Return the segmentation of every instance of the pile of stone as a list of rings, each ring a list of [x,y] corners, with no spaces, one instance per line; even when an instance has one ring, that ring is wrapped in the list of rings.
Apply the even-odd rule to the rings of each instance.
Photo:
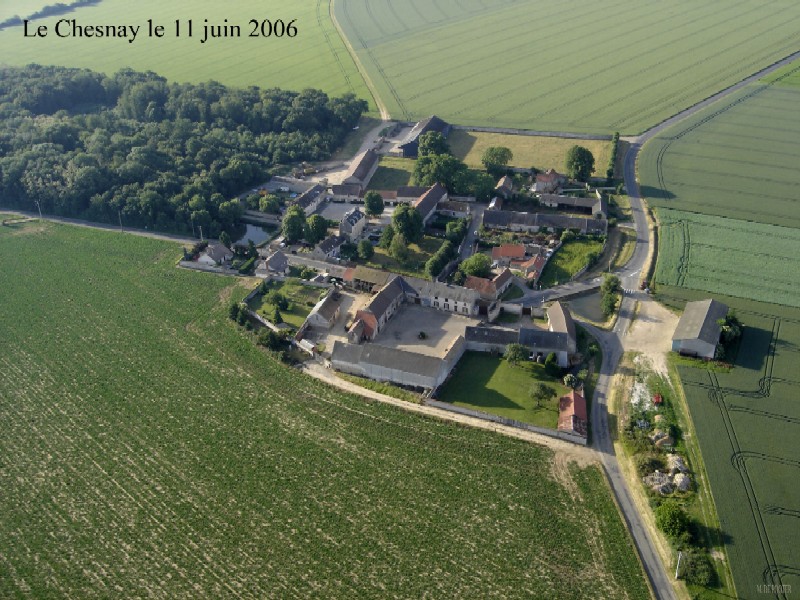
[[[688,492],[691,488],[691,479],[688,473],[688,469],[683,458],[679,455],[670,453],[667,457],[668,471],[664,472],[657,470],[650,475],[643,477],[643,482],[652,490],[662,495],[669,495],[675,491],[684,492]]]

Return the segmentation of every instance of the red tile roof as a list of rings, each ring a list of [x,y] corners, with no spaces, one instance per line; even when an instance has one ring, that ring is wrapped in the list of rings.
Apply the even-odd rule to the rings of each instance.
[[[587,431],[587,427],[588,423],[586,402],[583,396],[574,390],[572,390],[566,395],[561,397],[559,401],[559,407],[558,430],[572,431],[585,436]]]
[[[464,287],[477,291],[483,296],[495,297],[497,293],[496,284],[491,280],[484,278],[473,276],[468,276],[464,283]]]
[[[522,244],[505,244],[492,249],[492,259],[495,260],[502,258],[521,259],[525,256],[525,246]]]

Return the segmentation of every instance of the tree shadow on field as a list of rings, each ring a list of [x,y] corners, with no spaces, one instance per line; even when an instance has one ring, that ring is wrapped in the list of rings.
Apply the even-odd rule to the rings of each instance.
[[[662,188],[648,185],[639,185],[640,195],[650,200],[664,200],[664,201],[676,199],[676,195],[671,192]]]

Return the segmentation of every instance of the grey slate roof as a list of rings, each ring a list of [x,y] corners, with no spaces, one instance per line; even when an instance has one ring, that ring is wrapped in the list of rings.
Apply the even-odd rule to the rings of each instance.
[[[419,137],[425,133],[433,131],[441,133],[445,138],[450,129],[450,125],[435,115],[433,115],[416,123],[409,134],[401,143],[401,147],[418,141]]]
[[[333,299],[332,295],[328,295],[317,303],[311,312],[319,314],[325,319],[329,321],[333,318],[338,308],[338,303]]]
[[[326,190],[318,183],[296,198],[294,204],[304,209],[308,207],[321,194]]]
[[[464,337],[467,342],[503,345],[508,345],[514,343],[518,343],[519,335],[518,331],[491,327],[479,327],[467,326]]]
[[[365,218],[365,214],[356,208],[346,214],[343,220],[347,222],[352,228],[360,221]]]
[[[318,248],[327,255],[335,249],[342,245],[342,244],[348,240],[344,236],[332,235],[327,238],[318,244]]]
[[[459,286],[449,285],[445,283],[437,281],[430,281],[408,276],[404,276],[400,279],[405,285],[405,289],[407,294],[441,300],[446,299],[453,300],[469,304],[473,304],[478,301],[480,294],[476,291]]]
[[[592,214],[603,213],[607,213],[607,203],[604,197],[599,199],[595,197],[587,198],[581,198],[552,194],[542,194],[540,199],[541,203],[547,206],[555,205],[567,210],[571,208],[580,209],[590,209]]]
[[[542,329],[521,327],[519,333],[519,343],[534,351],[544,350],[569,352],[569,337],[566,333],[546,331]]]
[[[509,228],[512,224],[529,228],[540,228],[545,227],[553,229],[578,229],[582,231],[605,233],[607,228],[606,220],[583,217],[577,217],[540,213],[532,213],[498,210],[484,211],[483,223],[486,228]]]
[[[703,301],[688,302],[675,330],[672,340],[699,339],[710,344],[716,344],[719,340],[721,329],[717,323],[719,319],[725,318],[728,312],[728,307],[724,304],[713,299],[701,300]]]
[[[353,177],[363,183],[379,159],[378,155],[373,149],[368,149],[356,157],[351,164],[344,178],[346,180],[351,177]]]
[[[358,184],[341,184],[337,185],[331,185],[331,193],[337,196],[354,196],[358,197],[361,192],[361,186]]]
[[[442,367],[442,360],[433,360],[430,356],[382,346],[374,343],[360,345],[346,344],[337,340],[334,344],[331,357],[333,362],[347,362],[353,364],[373,365],[388,369],[434,378],[438,376]]]
[[[399,186],[396,191],[396,198],[419,198],[428,188],[421,186]]]
[[[441,199],[447,194],[447,190],[440,184],[436,183],[428,189],[426,191],[414,204],[415,208],[419,211],[423,218],[433,211],[436,207]]]
[[[556,301],[547,309],[547,315],[550,327],[555,332],[564,333],[568,335],[572,340],[576,340],[576,332],[575,325],[570,312],[561,302]]]
[[[385,314],[392,303],[396,301],[398,297],[403,296],[404,292],[404,288],[402,284],[402,279],[398,276],[394,276],[378,293],[364,309],[369,311],[378,319]]]
[[[230,260],[233,256],[233,252],[232,252],[222,244],[214,243],[209,243],[205,251],[208,256],[215,262],[219,264],[226,260]]]
[[[283,272],[289,267],[288,258],[282,251],[277,251],[266,259],[267,264],[268,268],[275,271]]]

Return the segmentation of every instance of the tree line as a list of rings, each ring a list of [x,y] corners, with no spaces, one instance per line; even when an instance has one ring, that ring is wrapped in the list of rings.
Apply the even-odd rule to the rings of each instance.
[[[250,186],[269,180],[272,168],[297,161],[326,159],[337,148],[368,106],[351,94],[333,98],[314,88],[300,92],[252,87],[234,90],[214,81],[198,84],[171,83],[152,72],[141,73],[126,69],[110,76],[83,69],[30,65],[23,68],[0,68],[0,198],[13,208],[35,211],[37,201],[45,213],[116,223],[120,219],[127,225],[185,232],[202,226],[206,235],[215,236],[234,225],[244,208],[232,197]]]

